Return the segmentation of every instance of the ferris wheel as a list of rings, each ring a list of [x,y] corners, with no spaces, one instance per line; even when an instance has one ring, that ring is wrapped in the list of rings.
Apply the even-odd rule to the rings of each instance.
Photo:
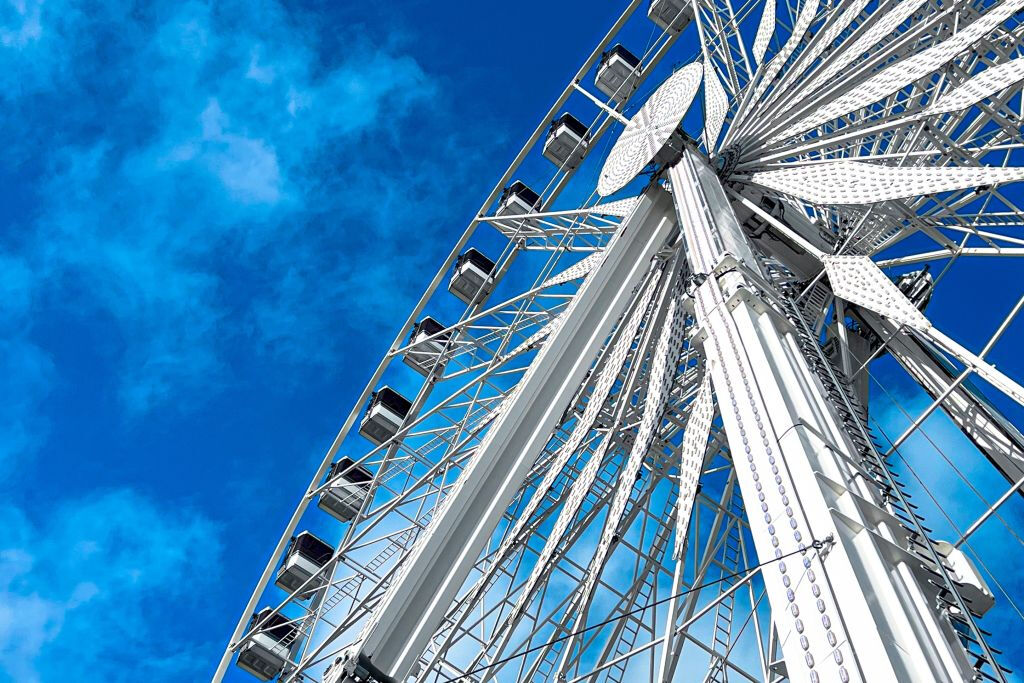
[[[568,83],[437,271],[332,444],[272,554],[214,677],[222,681],[232,661],[256,679],[334,683],[517,681],[1010,681],[998,649],[1015,643],[985,630],[985,614],[1014,607],[1014,594],[970,540],[1024,487],[1024,437],[1002,410],[1024,404],[1024,387],[986,359],[1024,302],[1010,306],[976,351],[943,324],[944,279],[964,263],[1024,256],[1024,214],[1016,205],[1024,175],[1024,0],[747,0],[633,0]],[[956,537],[937,537],[914,500],[921,481],[905,481],[900,450],[935,413],[943,413],[975,447],[971,457],[1006,481],[976,519],[947,519]],[[884,361],[931,397],[903,433],[888,435],[868,408],[875,368]],[[923,489],[942,511],[944,491]]]

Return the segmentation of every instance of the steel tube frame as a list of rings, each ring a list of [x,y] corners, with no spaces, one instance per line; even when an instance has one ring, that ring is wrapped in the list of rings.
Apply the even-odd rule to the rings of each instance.
[[[831,534],[837,541],[824,560],[809,562],[801,579],[790,585],[775,578],[765,581],[773,616],[790,676],[819,667],[825,679],[839,676],[836,668],[843,667],[850,680],[898,680],[959,681],[974,674],[950,626],[943,624],[907,561],[892,561],[902,553],[898,522],[874,498],[875,494],[849,467],[857,459],[839,420],[799,351],[789,324],[758,292],[758,264],[719,181],[699,154],[689,149],[669,173],[693,271],[709,275],[698,289],[697,318],[710,337],[704,344],[733,454],[749,453],[750,466],[735,467],[745,499],[753,507],[760,498],[764,516],[748,514],[758,555],[762,559]],[[820,623],[818,612],[831,619]]]
[[[373,660],[375,666],[397,680],[407,676],[421,655],[497,523],[550,436],[558,420],[631,297],[631,293],[676,226],[669,201],[662,189],[652,186],[608,246],[605,260],[583,285],[560,326],[538,354],[506,409],[490,428],[474,458],[461,475],[456,490],[449,494],[443,509],[417,543],[353,650],[350,661],[356,661],[356,651]]]

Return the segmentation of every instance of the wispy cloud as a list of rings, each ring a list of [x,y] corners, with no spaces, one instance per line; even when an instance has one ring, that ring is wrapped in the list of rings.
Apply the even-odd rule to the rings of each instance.
[[[42,3],[34,0],[10,0],[7,10],[10,17],[10,22],[0,26],[0,44],[9,47],[23,47],[41,36],[41,26],[40,19]]]
[[[394,309],[405,309],[418,291],[433,250],[418,248],[454,231],[448,218],[474,165],[485,152],[464,143],[481,123],[456,120],[439,84],[404,48],[398,30],[383,36],[357,24],[322,27],[323,20],[273,0],[154,2],[0,0],[0,195],[5,211],[0,237],[0,386],[0,475],[17,459],[48,449],[47,434],[61,435],[60,452],[46,464],[107,456],[61,422],[56,410],[69,410],[71,422],[94,417],[73,402],[119,398],[94,413],[115,426],[120,416],[149,417],[158,411],[197,410],[209,395],[241,380],[233,374],[239,365],[259,366],[261,379],[277,384],[344,364],[343,349],[396,326]],[[4,481],[22,507],[0,507],[0,674],[18,680],[200,680],[209,670],[211,651],[208,618],[197,601],[218,562],[218,537],[209,521],[180,509],[180,501],[155,502],[130,491],[34,496],[30,484]],[[81,373],[66,363],[98,364]],[[196,499],[209,493],[209,482],[199,483]],[[71,386],[81,378],[107,386]],[[403,263],[399,278],[390,264]]]
[[[198,680],[210,664],[198,656],[198,649],[207,643],[197,642],[195,633],[164,622],[164,614],[198,611],[199,597],[216,577],[221,551],[215,526],[196,514],[159,508],[152,501],[126,489],[88,497],[71,499],[56,506],[39,522],[30,520],[22,510],[9,506],[0,507],[0,524],[5,531],[0,547],[0,670],[13,680],[25,683],[71,677],[77,680],[132,681],[144,680],[163,681]],[[159,631],[161,638],[149,637]]]
[[[323,54],[317,35],[305,30],[278,4],[157,3],[130,14],[116,2],[82,11],[76,2],[51,0],[44,5],[14,4],[1,35],[27,35],[0,48],[0,67],[24,66],[36,59],[23,87],[7,91],[22,116],[8,114],[10,161],[40,201],[23,214],[25,232],[0,239],[30,263],[35,283],[51,301],[81,315],[112,319],[121,329],[123,348],[107,350],[120,357],[120,391],[125,406],[138,414],[164,403],[174,392],[203,394],[223,380],[239,336],[285,363],[299,360],[301,341],[326,332],[325,318],[345,299],[352,312],[379,326],[385,316],[379,307],[358,305],[371,288],[352,271],[373,272],[369,261],[379,243],[400,231],[436,231],[409,222],[415,214],[425,223],[442,211],[425,200],[426,184],[457,169],[443,163],[414,167],[396,163],[402,147],[450,144],[444,137],[427,136],[414,143],[401,139],[403,125],[417,116],[421,134],[437,121],[436,87],[415,60],[403,55],[392,39],[377,41],[358,26],[337,27],[352,35],[339,54]],[[339,346],[327,341],[312,359],[302,353],[301,363],[329,363]],[[422,267],[422,257],[410,253],[413,267]],[[396,195],[419,192],[407,204]],[[48,131],[41,148],[39,129]],[[29,147],[46,152],[34,158]]]

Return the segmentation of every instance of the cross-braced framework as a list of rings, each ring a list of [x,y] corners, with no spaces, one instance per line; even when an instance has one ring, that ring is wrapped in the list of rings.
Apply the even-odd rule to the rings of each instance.
[[[964,257],[1000,259],[1024,256],[1023,217],[1010,184],[1021,181],[1024,0],[791,1],[633,0],[542,120],[427,287],[332,444],[270,558],[214,678],[220,680],[232,658],[257,678],[334,683],[405,681],[911,681],[1008,680],[981,619],[995,602],[970,539],[1024,483],[1024,438],[997,406],[1024,405],[1024,388],[985,359],[1023,303],[1012,308],[984,348],[975,353],[935,326],[928,314],[942,305],[941,279]],[[979,519],[951,521],[960,538],[934,539],[893,464],[903,446],[934,411],[943,411],[1008,483]],[[933,400],[903,434],[881,446],[877,420],[868,412],[868,380],[875,361],[890,356]],[[432,317],[452,311],[453,295],[466,305],[446,323]],[[629,51],[637,35],[650,35],[644,50]],[[600,139],[621,125],[614,147]]]

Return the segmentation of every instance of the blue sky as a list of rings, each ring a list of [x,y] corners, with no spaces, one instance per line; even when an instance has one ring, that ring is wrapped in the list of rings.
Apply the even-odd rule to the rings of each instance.
[[[403,3],[139,2],[0,0],[0,334],[0,680],[153,681],[202,680],[208,676],[269,551],[334,432],[426,280],[537,120],[613,19],[588,3],[525,1],[498,13],[485,3]]]
[[[0,391],[0,680],[49,681],[73,672],[80,681],[199,681],[208,676],[279,531],[341,420],[426,280],[539,115],[606,27],[607,17],[531,1],[498,19],[488,9],[422,2],[319,4],[264,2],[100,2],[4,0],[0,3],[0,202]],[[539,47],[523,50],[524,34]]]

